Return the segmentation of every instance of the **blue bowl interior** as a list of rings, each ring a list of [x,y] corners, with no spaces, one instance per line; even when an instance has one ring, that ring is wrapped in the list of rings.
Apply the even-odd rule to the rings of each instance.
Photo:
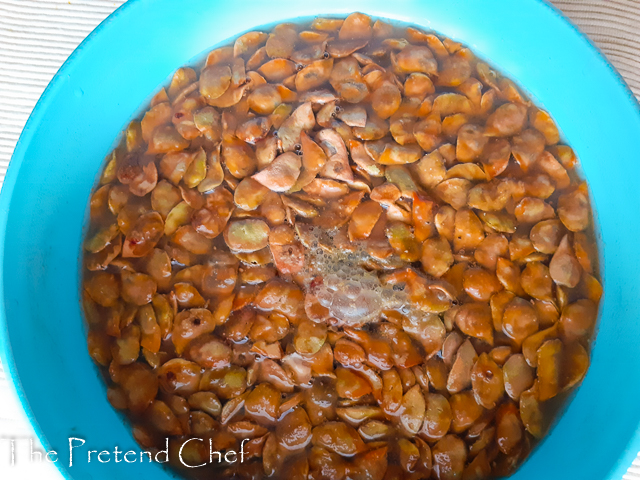
[[[637,269],[640,264],[640,251],[634,244],[640,233],[639,202],[640,183],[634,169],[639,159],[640,117],[635,100],[602,56],[550,6],[535,0],[494,0],[491,5],[475,0],[402,0],[392,4],[383,0],[265,1],[247,0],[238,5],[212,0],[192,0],[188,3],[165,0],[131,0],[105,21],[74,53],[53,80],[34,111],[19,141],[0,197],[0,257],[2,276],[2,326],[0,333],[2,359],[14,381],[19,396],[45,446],[62,454],[57,465],[68,478],[132,480],[152,475],[159,480],[173,477],[157,465],[87,462],[87,450],[139,450],[127,427],[107,402],[103,380],[87,354],[85,332],[79,303],[79,255],[88,199],[97,174],[115,139],[132,117],[176,68],[237,33],[290,18],[358,11],[428,27],[464,43],[526,88],[535,100],[549,110],[581,160],[599,220],[605,290],[598,335],[588,375],[560,422],[513,479],[538,479],[543,472],[548,480],[579,478],[583,480],[619,479],[640,449],[639,423],[640,369],[637,341],[640,336]],[[87,444],[75,450],[73,466],[69,467],[69,437],[83,438]]]

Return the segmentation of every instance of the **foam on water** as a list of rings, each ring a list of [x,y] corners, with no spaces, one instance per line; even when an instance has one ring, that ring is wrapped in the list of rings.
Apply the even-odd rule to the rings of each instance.
[[[344,325],[358,325],[379,320],[383,310],[404,308],[407,304],[407,296],[403,291],[382,285],[376,272],[365,269],[362,265],[371,258],[362,248],[358,248],[352,253],[335,246],[335,235],[318,228],[312,228],[309,233],[314,240],[310,242],[306,254],[305,268],[306,288],[316,296],[320,304],[328,309],[331,315]]]

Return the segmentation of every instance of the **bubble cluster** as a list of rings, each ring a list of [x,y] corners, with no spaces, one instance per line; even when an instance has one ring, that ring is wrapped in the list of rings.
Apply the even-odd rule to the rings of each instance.
[[[406,294],[400,290],[382,285],[375,271],[369,271],[362,266],[369,258],[368,254],[360,249],[350,252],[346,252],[334,245],[338,241],[332,234],[320,229],[311,229],[308,233],[314,238],[308,245],[305,268],[307,281],[306,289],[315,295],[321,305],[327,308],[331,317],[335,318],[340,325],[355,326],[379,320],[383,310],[400,308],[407,303]]]

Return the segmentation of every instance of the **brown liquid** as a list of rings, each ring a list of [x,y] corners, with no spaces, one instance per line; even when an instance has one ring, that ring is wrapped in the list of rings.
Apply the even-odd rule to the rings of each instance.
[[[192,478],[485,478],[511,475],[525,459],[584,375],[595,317],[581,329],[580,322],[595,310],[601,293],[592,220],[581,230],[569,214],[580,213],[580,183],[570,148],[559,147],[554,122],[534,108],[515,86],[455,42],[398,24],[392,25],[355,15],[341,26],[327,21],[279,25],[268,36],[250,33],[209,55],[206,64],[179,70],[172,82],[153,99],[151,112],[131,123],[120,146],[112,154],[92,199],[83,282],[90,354],[103,368],[112,404],[124,410],[142,447],[156,454],[170,437],[170,465]],[[525,408],[501,390],[504,358],[495,347],[511,347],[510,356],[519,353],[523,339],[559,324],[543,350],[544,368],[530,369]],[[532,226],[559,216],[557,245],[568,234],[568,266],[579,265],[580,282],[572,288],[559,284],[575,281],[566,269],[552,268],[554,278],[544,275],[554,255],[546,242],[528,240]],[[241,440],[251,438],[244,463],[210,463],[209,450],[241,452]],[[525,304],[505,303],[522,309],[503,315],[490,308],[507,285]],[[496,276],[494,256],[513,261],[518,273],[515,286]],[[309,101],[312,105],[313,127],[288,118]],[[453,424],[438,414],[437,403],[455,408]],[[568,313],[567,306],[585,298],[594,302],[576,313]],[[181,468],[178,452],[188,439],[182,460],[205,467]],[[214,392],[220,403],[204,403],[201,392]],[[500,185],[474,197],[474,186]],[[481,303],[463,319],[457,309]],[[538,287],[549,284],[549,298]],[[324,156],[324,167],[311,161]],[[535,316],[535,325],[521,319]]]

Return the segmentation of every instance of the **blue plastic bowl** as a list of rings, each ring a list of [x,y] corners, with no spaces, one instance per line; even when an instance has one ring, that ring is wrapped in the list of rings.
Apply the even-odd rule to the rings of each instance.
[[[580,480],[619,480],[640,448],[640,351],[640,284],[638,273],[640,266],[640,201],[640,116],[637,103],[610,65],[592,45],[548,4],[532,0],[395,0],[305,0],[224,2],[216,0],[135,0],[127,3],[98,27],[73,54],[52,81],[31,115],[14,154],[0,197],[0,259],[2,295],[0,342],[2,361],[43,444],[61,454],[57,465],[68,478],[138,480],[142,478],[168,479],[172,476],[156,464],[87,462],[87,449],[138,449],[124,423],[107,402],[103,381],[88,355],[79,298],[79,254],[88,199],[103,160],[130,119],[176,68],[231,36],[258,26],[298,17],[361,11],[430,28],[464,43],[525,87],[535,100],[551,112],[567,140],[577,152],[590,185],[598,221],[605,289],[598,335],[588,375],[556,427],[513,479]],[[68,437],[84,438],[87,443],[75,451],[73,466],[69,468]]]

